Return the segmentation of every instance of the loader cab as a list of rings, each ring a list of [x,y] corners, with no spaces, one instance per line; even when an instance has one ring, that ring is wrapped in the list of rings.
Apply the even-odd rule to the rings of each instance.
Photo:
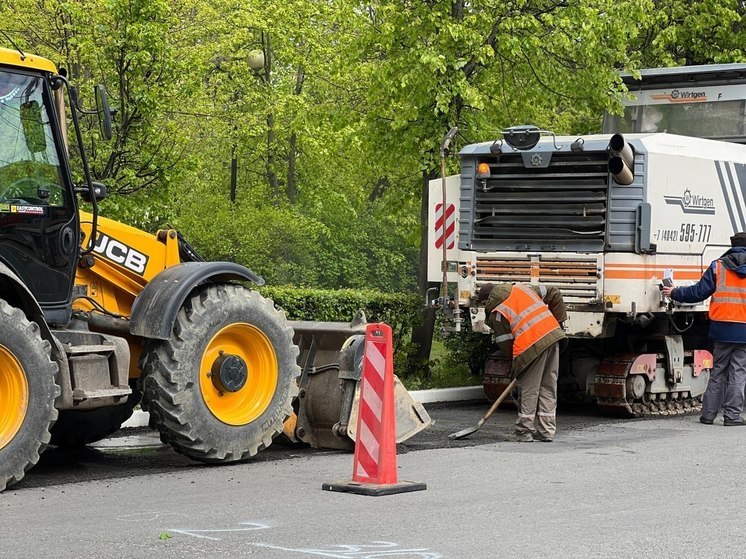
[[[603,129],[604,133],[667,133],[746,144],[746,64],[721,64],[678,67],[639,70],[639,77],[622,73],[622,79],[630,94],[623,102],[624,110],[622,115],[605,115]]]
[[[58,114],[61,96],[55,94],[51,77],[57,72],[51,62],[37,57],[21,57],[17,51],[0,49],[0,261],[11,269],[29,289],[38,302],[48,323],[64,325],[70,318],[71,297],[79,246],[79,225],[76,199],[65,148],[64,117]]]

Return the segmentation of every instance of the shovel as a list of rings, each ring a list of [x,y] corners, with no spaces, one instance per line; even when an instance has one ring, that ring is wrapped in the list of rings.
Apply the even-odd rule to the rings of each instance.
[[[462,439],[467,437],[479,430],[487,420],[512,390],[516,383],[517,379],[516,377],[509,384],[492,405],[485,415],[479,420],[478,424],[474,427],[467,428],[449,435],[449,439],[453,440],[456,439]]]

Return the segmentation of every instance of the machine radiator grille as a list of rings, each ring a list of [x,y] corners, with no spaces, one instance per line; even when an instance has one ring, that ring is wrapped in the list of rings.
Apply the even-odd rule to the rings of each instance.
[[[608,185],[608,154],[604,152],[562,152],[552,154],[549,165],[544,168],[527,166],[521,153],[505,154],[487,159],[491,176],[475,189],[472,240],[474,247],[495,243],[517,247],[525,245],[550,247],[579,241],[585,247],[599,251],[603,249],[607,223]]]
[[[559,287],[568,306],[596,304],[600,292],[598,264],[595,257],[585,257],[554,259],[550,258],[532,259],[525,258],[521,259],[495,256],[493,257],[481,256],[476,259],[476,270],[477,284],[492,283],[530,283],[536,285]]]

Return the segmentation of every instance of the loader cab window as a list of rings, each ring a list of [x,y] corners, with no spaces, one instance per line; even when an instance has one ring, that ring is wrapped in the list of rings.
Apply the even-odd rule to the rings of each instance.
[[[52,106],[50,92],[42,77],[0,70],[0,213],[17,211],[30,214],[32,208],[39,213],[43,213],[45,207],[72,206],[71,194],[63,188],[60,154],[47,108]]]

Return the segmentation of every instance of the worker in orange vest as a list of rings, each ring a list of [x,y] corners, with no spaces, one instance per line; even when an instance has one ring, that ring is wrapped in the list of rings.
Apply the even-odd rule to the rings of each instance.
[[[710,323],[709,336],[714,342],[714,365],[703,399],[700,422],[711,426],[722,407],[725,426],[745,426],[746,422],[741,416],[744,406],[744,388],[746,384],[746,232],[739,232],[730,238],[732,248],[711,264],[696,284],[687,287],[663,286],[662,293],[673,300],[686,303],[697,303],[711,297],[709,312]]]
[[[521,390],[520,406],[515,431],[515,440],[519,442],[530,442],[534,440],[550,442],[555,438],[556,426],[557,382],[559,359],[559,341],[566,337],[560,324],[567,320],[566,307],[560,291],[553,287],[488,283],[481,287],[477,297],[480,303],[485,305],[486,321],[495,333],[495,340],[505,354],[512,356],[511,374],[517,379]]]

